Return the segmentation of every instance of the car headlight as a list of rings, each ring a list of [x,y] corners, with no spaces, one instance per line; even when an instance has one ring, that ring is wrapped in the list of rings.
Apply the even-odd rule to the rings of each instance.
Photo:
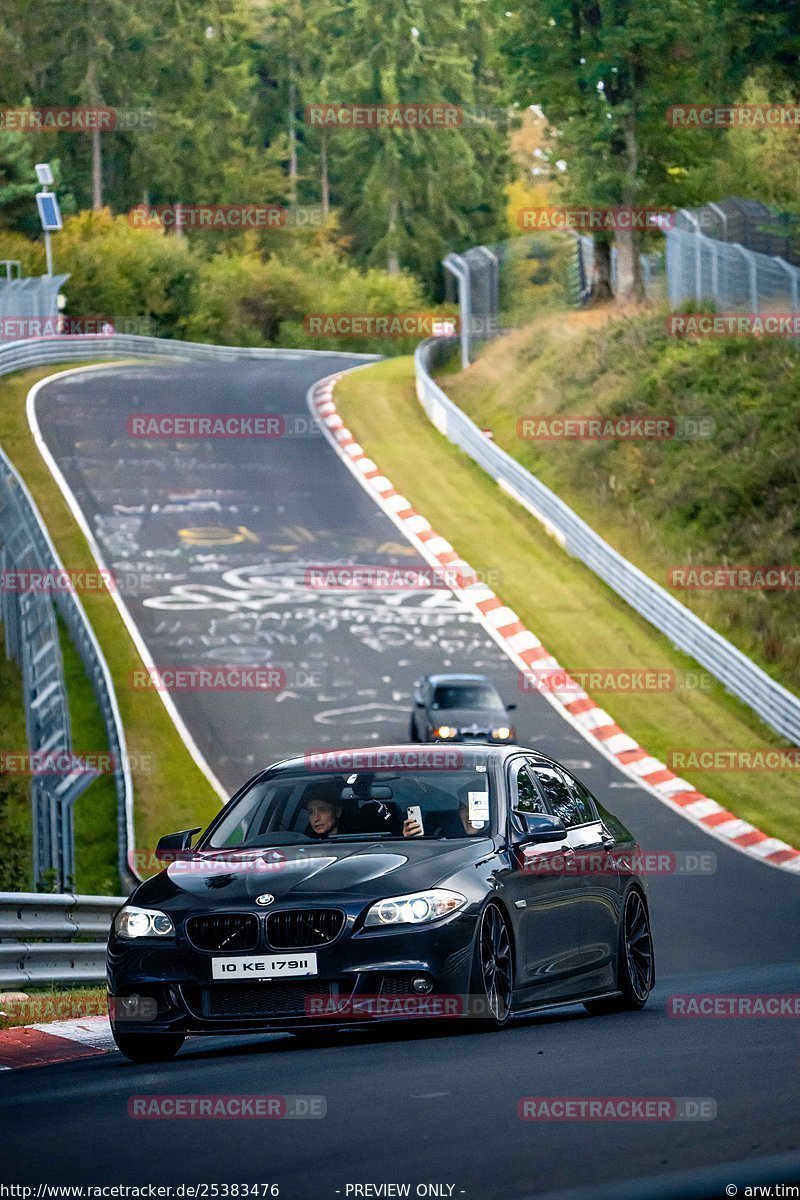
[[[456,912],[467,903],[466,898],[461,894],[443,889],[435,889],[430,891],[389,898],[380,901],[370,907],[365,920],[365,927],[392,927],[400,925],[417,925],[436,920]]]
[[[434,729],[433,733],[434,737],[447,738],[455,737],[457,734],[457,728],[446,725],[442,725]]]
[[[499,740],[507,740],[511,737],[512,731],[510,727],[506,726],[500,726],[492,729],[492,737]]]
[[[122,938],[131,939],[146,937],[165,937],[173,935],[175,931],[171,918],[166,914],[158,910],[151,910],[132,905],[124,906],[117,915],[114,922],[114,931],[117,936]]]

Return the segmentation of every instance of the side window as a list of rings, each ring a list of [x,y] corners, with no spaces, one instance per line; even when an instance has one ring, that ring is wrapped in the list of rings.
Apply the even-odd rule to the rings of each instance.
[[[525,813],[544,813],[545,809],[537,789],[524,764],[519,767],[516,777],[516,787],[517,793],[516,810]]]
[[[590,815],[586,816],[584,803],[580,796],[570,788],[561,772],[546,764],[536,763],[531,765],[531,770],[542,789],[554,814],[559,817],[568,829],[595,819]]]
[[[567,782],[573,792],[577,794],[582,815],[579,824],[590,823],[598,820],[591,794],[585,786],[579,781],[567,775]]]

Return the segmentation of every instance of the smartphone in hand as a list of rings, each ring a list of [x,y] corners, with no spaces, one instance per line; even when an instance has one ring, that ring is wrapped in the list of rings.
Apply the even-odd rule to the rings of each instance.
[[[407,807],[407,819],[418,823],[424,835],[424,830],[421,807],[417,805]]]

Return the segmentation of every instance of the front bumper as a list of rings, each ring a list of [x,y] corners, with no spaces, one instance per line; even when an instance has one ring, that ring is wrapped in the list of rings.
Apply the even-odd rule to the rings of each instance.
[[[468,994],[476,929],[477,905],[426,928],[352,934],[350,923],[334,943],[312,948],[317,955],[318,973],[315,977],[258,982],[213,982],[211,960],[221,955],[194,949],[180,931],[171,943],[131,942],[112,937],[108,945],[107,972],[109,997],[113,1001],[112,1024],[125,1034],[175,1032],[194,1034],[252,1033],[318,1026],[350,1026],[401,1017],[457,1016],[462,998]],[[431,989],[424,995],[416,993],[411,983],[422,978]],[[136,1006],[130,1002],[133,996],[141,998]]]

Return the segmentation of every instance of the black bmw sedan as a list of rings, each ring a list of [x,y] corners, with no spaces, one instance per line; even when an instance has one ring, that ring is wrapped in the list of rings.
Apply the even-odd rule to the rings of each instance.
[[[316,1031],[389,1018],[470,1016],[483,1027],[498,1028],[516,1015],[564,1003],[583,1002],[591,1013],[643,1008],[655,981],[647,896],[634,837],[571,773],[541,754],[517,746],[400,746],[316,753],[283,761],[257,774],[229,801],[192,849],[193,830],[162,838],[157,853],[171,865],[139,886],[116,915],[108,945],[108,989],[112,1028],[118,1047],[133,1061],[159,1061],[176,1054],[187,1035],[284,1030],[311,1037]]]
[[[409,733],[412,742],[460,742],[513,744],[516,737],[513,724],[509,721],[508,713],[516,708],[516,704],[504,704],[496,688],[485,676],[477,674],[451,674],[430,674],[417,683],[414,694],[414,707],[411,713]]]

